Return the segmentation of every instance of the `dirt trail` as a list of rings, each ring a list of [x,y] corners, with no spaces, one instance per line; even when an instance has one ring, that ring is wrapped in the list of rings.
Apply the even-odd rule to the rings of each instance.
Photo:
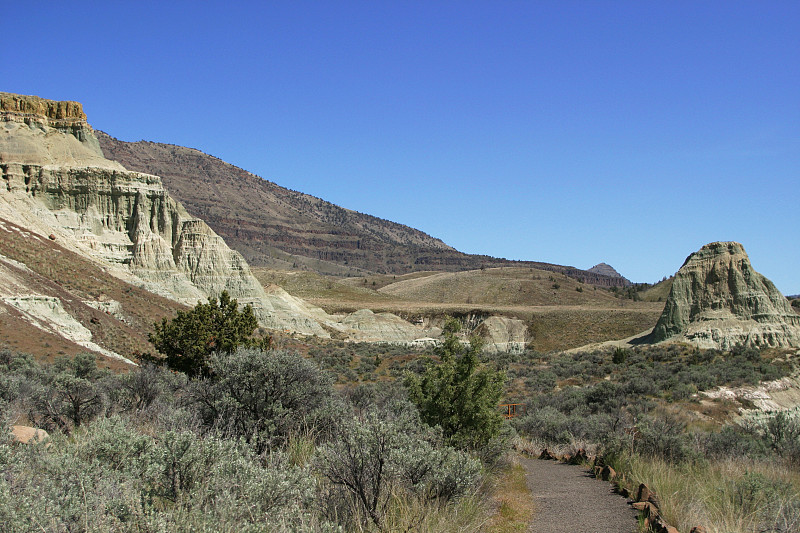
[[[520,462],[526,470],[526,478],[537,508],[528,533],[634,533],[637,529],[637,520],[634,512],[622,497],[614,493],[610,484],[590,477],[585,468],[551,461],[532,459],[524,459]]]

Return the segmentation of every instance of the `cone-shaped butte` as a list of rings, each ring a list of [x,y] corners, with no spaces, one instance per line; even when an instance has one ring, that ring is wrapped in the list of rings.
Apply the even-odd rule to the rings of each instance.
[[[756,347],[800,347],[800,316],[793,311],[787,299],[780,293],[772,282],[754,270],[742,245],[736,242],[715,242],[706,245],[689,256],[676,274],[663,312],[653,332],[653,341],[658,342],[670,339],[688,342],[706,348],[729,349],[739,344]]]

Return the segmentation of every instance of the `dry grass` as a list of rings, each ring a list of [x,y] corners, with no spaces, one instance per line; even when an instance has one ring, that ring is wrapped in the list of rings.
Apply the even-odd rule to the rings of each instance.
[[[368,274],[358,277],[350,277],[339,280],[340,283],[354,287],[368,287],[376,291],[393,284],[408,280],[423,278],[441,273],[441,271],[418,271],[405,274],[396,275],[392,274]]]
[[[459,272],[444,272],[408,279],[399,280],[380,289],[381,293],[412,301],[469,304],[541,306],[560,305],[570,305],[616,307],[620,304],[617,298],[609,292],[582,283],[565,275],[532,268],[512,267],[502,267]]]
[[[672,465],[663,461],[636,457],[627,457],[619,465],[635,483],[643,482],[656,492],[660,500],[662,513],[668,521],[682,531],[688,531],[694,526],[703,525],[709,533],[752,533],[765,531],[786,532],[800,530],[800,472],[779,465],[742,459],[696,464]]]
[[[487,531],[503,533],[523,532],[527,530],[534,513],[534,504],[530,489],[527,486],[524,469],[515,457],[510,466],[502,474],[495,485],[491,499],[494,514],[487,524]]]
[[[383,531],[395,531],[427,533],[477,533],[485,530],[487,510],[479,495],[470,495],[446,505],[439,505],[434,502],[425,502],[417,498],[405,496],[395,496],[390,504],[390,508],[386,516]],[[362,531],[377,531],[371,525]]]
[[[325,276],[309,271],[291,271],[262,268],[251,268],[252,272],[262,285],[274,284],[279,286],[294,296],[306,299],[330,299],[336,301],[349,301],[362,302],[366,304],[383,303],[394,299],[375,291],[370,283],[362,283],[368,278],[338,278]],[[354,279],[358,283],[348,283]]]
[[[665,302],[668,296],[672,286],[673,278],[671,277],[656,284],[642,293],[640,296],[643,301],[654,302]]]

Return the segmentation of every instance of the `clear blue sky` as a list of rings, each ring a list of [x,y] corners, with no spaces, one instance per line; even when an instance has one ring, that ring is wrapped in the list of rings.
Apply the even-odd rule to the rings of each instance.
[[[772,279],[785,294],[800,293],[800,2],[486,1],[84,2],[31,2],[3,10],[2,90],[82,103],[93,126],[121,139],[160,141],[197,148],[287,187],[320,197],[342,206],[416,227],[465,252],[588,267],[605,260],[633,281],[655,281],[678,270],[686,256],[712,240],[742,241],[756,269]]]

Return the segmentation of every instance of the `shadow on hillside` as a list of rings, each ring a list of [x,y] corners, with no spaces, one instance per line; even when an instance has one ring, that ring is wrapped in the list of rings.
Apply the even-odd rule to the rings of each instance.
[[[630,339],[629,342],[630,345],[637,345],[654,344],[656,341],[654,337],[654,330],[652,330],[641,336]]]

